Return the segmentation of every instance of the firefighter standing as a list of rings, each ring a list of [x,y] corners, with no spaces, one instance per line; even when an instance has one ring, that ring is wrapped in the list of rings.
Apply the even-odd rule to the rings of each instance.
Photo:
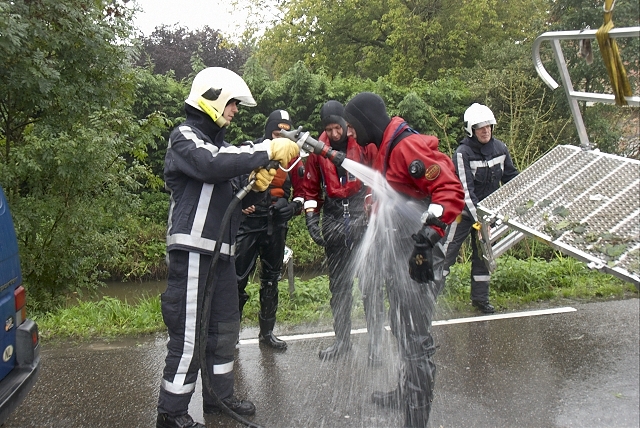
[[[343,168],[337,166],[330,160],[320,155],[310,154],[306,164],[306,173],[303,185],[305,200],[304,205],[307,228],[314,242],[324,247],[328,265],[331,297],[330,302],[333,318],[335,341],[331,346],[319,352],[320,359],[327,360],[334,359],[348,352],[350,348],[351,314],[353,299],[352,295],[354,282],[353,270],[349,266],[354,249],[360,241],[366,229],[365,198],[370,191],[363,183]],[[319,141],[330,145],[334,149],[345,153],[348,158],[367,165],[371,165],[377,153],[375,146],[360,147],[354,139],[347,136],[347,126],[343,117],[344,107],[339,101],[331,100],[323,105],[320,112],[323,129]],[[375,365],[381,364],[380,345],[384,319],[384,309],[381,288],[360,283],[361,287],[369,337],[369,363]],[[319,224],[322,210],[322,232]],[[380,293],[374,294],[374,289]]]
[[[435,367],[433,360],[435,348],[430,329],[437,295],[442,282],[442,262],[444,255],[439,242],[447,225],[453,221],[461,211],[464,203],[464,192],[450,159],[438,150],[438,138],[414,132],[400,117],[389,118],[385,104],[381,97],[373,93],[363,92],[355,96],[345,107],[344,116],[349,125],[354,128],[358,144],[363,146],[373,142],[379,149],[373,168],[382,173],[388,184],[399,193],[406,196],[406,200],[397,206],[385,208],[393,210],[393,215],[402,216],[404,205],[419,205],[424,210],[419,222],[414,218],[399,219],[402,226],[413,224],[421,229],[412,235],[404,226],[388,232],[394,238],[392,251],[394,259],[409,260],[409,269],[391,277],[387,276],[387,291],[389,296],[391,329],[397,340],[402,365],[397,389],[387,392],[374,391],[372,399],[376,404],[386,406],[403,406],[405,415],[405,427],[427,427],[433,394]],[[371,249],[375,255],[386,249],[380,247]]]
[[[471,269],[471,304],[483,313],[494,313],[494,308],[489,301],[489,289],[490,273],[478,249],[477,234],[472,232],[475,224],[479,221],[476,207],[479,202],[497,190],[501,184],[506,183],[518,175],[518,171],[514,166],[507,147],[503,142],[493,137],[493,131],[496,121],[492,111],[485,105],[474,103],[464,113],[464,130],[466,135],[457,148],[453,158],[455,168],[465,192],[465,205],[459,222],[453,222],[447,231],[444,243],[445,259],[442,275],[447,276],[450,268],[455,262],[461,247],[467,236],[471,235],[472,262]]]
[[[287,343],[273,335],[278,304],[278,282],[282,267],[289,219],[301,212],[304,200],[301,183],[304,172],[304,167],[301,162],[289,173],[279,168],[262,201],[244,210],[245,215],[238,232],[236,245],[237,255],[235,264],[238,283],[240,315],[249,297],[245,290],[250,276],[255,269],[258,254],[261,262],[260,275],[260,285],[259,342],[276,349],[286,349]],[[264,137],[254,141],[257,144],[267,139],[277,138],[281,129],[289,131],[293,126],[287,110],[275,110],[269,116],[265,125]],[[289,201],[293,189],[293,201]]]
[[[263,168],[272,159],[286,165],[299,153],[298,145],[287,139],[279,138],[249,147],[234,147],[224,141],[225,129],[238,111],[238,104],[256,106],[251,92],[242,78],[232,71],[210,66],[197,74],[185,103],[186,120],[171,132],[165,159],[164,180],[171,199],[168,221],[167,244],[168,278],[167,288],[161,296],[162,315],[168,330],[169,338],[157,409],[158,415],[156,424],[157,428],[192,427],[205,427],[194,421],[188,413],[188,406],[195,387],[200,365],[196,343],[200,326],[200,315],[208,272],[217,240],[223,240],[215,274],[206,347],[206,363],[211,374],[210,381],[216,394],[228,408],[241,415],[255,414],[255,406],[249,401],[234,398],[234,350],[240,327],[237,284],[234,262],[235,239],[241,216],[241,206],[235,208],[227,235],[219,236],[222,219],[240,184],[240,175],[253,173],[256,180],[253,189],[242,202],[247,206],[262,198],[264,193],[277,170]],[[203,387],[204,413],[216,413],[221,410],[215,406],[214,398]]]

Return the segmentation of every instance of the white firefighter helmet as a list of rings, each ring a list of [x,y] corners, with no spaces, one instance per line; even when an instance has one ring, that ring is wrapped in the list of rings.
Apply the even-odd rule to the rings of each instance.
[[[493,127],[496,123],[494,115],[490,109],[486,106],[478,103],[473,103],[465,112],[463,117],[465,134],[469,137],[473,137],[473,129],[481,128],[488,125],[492,125],[492,130],[493,132]]]
[[[228,125],[228,122],[224,119],[223,114],[225,108],[229,101],[233,99],[238,100],[239,104],[251,107],[257,105],[245,81],[237,74],[229,69],[218,67],[210,67],[202,70],[195,77],[192,84],[190,92],[185,102],[193,107],[206,113],[221,127]]]

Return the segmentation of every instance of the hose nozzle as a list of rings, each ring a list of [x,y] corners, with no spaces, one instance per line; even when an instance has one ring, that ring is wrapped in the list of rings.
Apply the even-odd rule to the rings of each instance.
[[[299,129],[289,131],[281,130],[280,135],[297,143],[301,150],[319,155],[328,159],[337,166],[340,166],[346,157],[345,153],[335,150],[329,146],[311,137],[308,131],[303,132],[302,127],[297,128]]]

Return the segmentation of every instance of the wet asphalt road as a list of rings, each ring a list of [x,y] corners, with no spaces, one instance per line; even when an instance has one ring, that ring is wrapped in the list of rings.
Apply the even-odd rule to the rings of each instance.
[[[433,331],[438,345],[436,391],[430,425],[436,427],[639,427],[639,299],[626,300],[570,305],[575,311],[557,314],[454,324],[435,324]],[[289,341],[289,349],[282,353],[259,347],[253,340],[242,340],[237,352],[236,395],[255,401],[258,411],[252,420],[266,428],[281,427],[399,427],[404,424],[400,412],[376,407],[369,401],[371,390],[393,388],[397,374],[395,339],[387,330],[385,364],[374,369],[366,365],[367,334],[353,334],[354,347],[349,356],[336,362],[319,362],[317,352],[332,343],[332,337],[308,338]],[[155,408],[165,349],[165,335],[158,336],[109,343],[73,344],[44,344],[42,352],[42,371],[36,386],[21,406],[3,427],[154,427],[156,415]],[[189,409],[194,418],[210,427],[237,427],[242,426],[225,416],[203,418],[199,384]],[[276,332],[285,335],[328,330],[316,326]],[[241,334],[242,339],[254,339],[256,332],[246,328]]]

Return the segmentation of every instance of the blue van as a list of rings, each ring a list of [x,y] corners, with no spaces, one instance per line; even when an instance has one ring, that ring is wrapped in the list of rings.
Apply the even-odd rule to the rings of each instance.
[[[22,280],[17,240],[12,219],[2,187],[0,187],[0,324],[4,321],[4,328],[0,328],[0,350],[2,357],[0,364],[0,425],[4,423],[9,416],[20,404],[34,385],[38,377],[40,365],[40,345],[37,325],[33,320],[26,318],[26,294],[22,284]]]

